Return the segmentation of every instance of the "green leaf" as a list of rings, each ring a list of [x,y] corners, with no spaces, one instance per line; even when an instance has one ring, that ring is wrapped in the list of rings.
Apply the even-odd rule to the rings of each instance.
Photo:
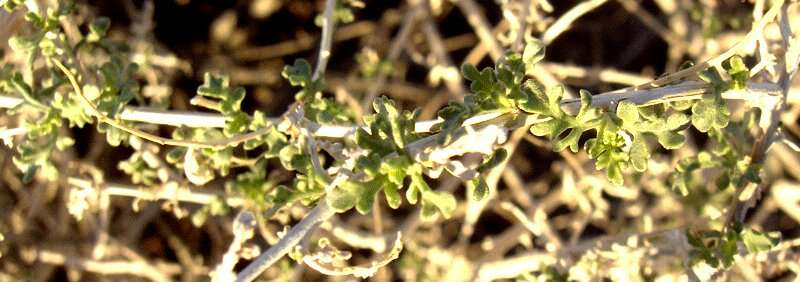
[[[76,126],[81,128],[88,123],[92,123],[92,117],[85,109],[85,103],[74,95],[65,95],[61,93],[56,93],[53,98],[52,106],[60,111],[61,116],[69,121],[69,126],[74,127]],[[97,93],[97,88],[86,85],[84,89],[85,94],[90,89],[94,89],[90,92]]]
[[[685,136],[680,133],[676,133],[672,131],[665,130],[660,132],[656,134],[659,144],[666,149],[670,150],[675,149],[682,147],[685,141]]]
[[[721,99],[709,98],[697,102],[692,108],[692,115],[691,120],[693,125],[701,132],[707,132],[712,129],[720,129],[724,128],[728,125],[730,113],[724,102]]]
[[[100,94],[96,103],[99,111],[103,112],[110,118],[115,119],[116,115],[122,112],[126,105],[138,95],[140,89],[139,82],[133,77],[138,70],[138,65],[126,63],[123,58],[115,56],[110,61],[103,64],[100,68],[100,72],[102,75],[102,84],[100,84]]]
[[[720,260],[725,268],[729,267],[733,264],[734,260],[734,256],[738,253],[737,250],[737,240],[728,238],[728,240],[723,240],[719,246],[720,252]]]
[[[408,173],[407,170],[412,163],[411,159],[406,156],[401,157],[396,157],[380,160],[379,161],[380,165],[379,174],[387,176],[388,181],[397,185],[401,186]]]
[[[29,39],[24,37],[18,36],[12,36],[8,41],[9,47],[15,52],[26,54],[31,54],[38,46],[37,40]]]
[[[418,134],[414,132],[415,121],[420,111],[411,112],[405,111],[401,113],[395,106],[393,101],[383,96],[381,96],[374,101],[373,106],[376,112],[375,114],[364,117],[364,121],[370,129],[370,133],[363,129],[356,130],[356,143],[363,148],[370,150],[373,153],[383,156],[396,152],[402,155],[405,145],[419,139]]]
[[[501,163],[508,157],[508,152],[504,148],[500,148],[495,150],[493,154],[488,158],[483,161],[483,163],[476,168],[476,172],[483,173],[487,172]]]
[[[748,251],[753,252],[758,252],[767,251],[776,246],[780,241],[781,236],[779,232],[775,232],[763,233],[749,229],[746,229],[741,232],[742,239]]]
[[[630,161],[633,167],[636,171],[643,172],[647,169],[647,165],[650,157],[650,153],[648,148],[646,144],[641,136],[637,136],[633,141],[630,150]]]
[[[398,209],[402,202],[402,197],[398,191],[398,187],[390,184],[389,184],[385,186],[384,185],[383,189],[386,200],[389,206],[393,209]]]
[[[400,114],[393,101],[382,95],[373,101],[373,107],[379,117],[388,122],[390,129],[390,135],[397,148],[404,148],[406,143],[406,136],[414,131],[412,127],[410,131],[407,126],[404,127],[400,118]]]
[[[75,140],[67,136],[62,136],[58,137],[55,145],[58,150],[63,151],[67,148],[73,146],[75,142]]]
[[[483,96],[487,95],[492,92],[494,87],[494,83],[495,77],[492,69],[487,67],[479,72],[474,66],[467,64],[462,65],[462,74],[467,80],[471,81],[470,88],[475,93]]]
[[[423,218],[424,220],[431,219],[430,214],[425,215],[425,209],[430,209],[431,206],[434,206],[442,215],[446,219],[451,217],[457,203],[455,198],[452,194],[441,191],[437,191],[427,190],[422,192]]]
[[[182,162],[183,158],[186,153],[186,147],[175,147],[173,148],[167,152],[166,157],[166,161],[169,163],[174,164]]]
[[[89,33],[87,36],[87,41],[92,42],[96,42],[105,37],[110,26],[110,22],[109,18],[105,17],[97,17],[89,26]]]
[[[639,121],[639,110],[635,103],[625,100],[618,104],[616,111],[617,116],[622,120],[624,124],[634,124]]]
[[[553,151],[560,151],[568,147],[574,152],[578,152],[578,141],[584,132],[597,126],[600,122],[599,113],[596,108],[591,107],[592,101],[591,94],[585,91],[581,91],[581,105],[578,114],[574,117],[567,114],[561,109],[560,103],[563,92],[563,88],[559,87],[554,87],[547,92],[548,100],[548,109],[551,115],[551,119],[540,123],[535,124],[531,127],[531,131],[534,135],[541,136],[547,136],[554,141]]]
[[[356,205],[357,199],[357,195],[351,191],[347,189],[339,188],[329,192],[325,199],[327,203],[331,208],[334,212],[339,213],[345,212],[351,209]]]
[[[201,96],[218,99],[220,103],[219,106],[219,111],[227,116],[231,116],[241,111],[241,103],[245,96],[245,90],[241,87],[231,88],[229,84],[229,78],[226,76],[216,76],[209,73],[205,73],[204,78],[204,84],[198,87],[197,94]]]
[[[311,101],[305,101],[305,116],[311,120],[321,124],[352,124],[354,115],[353,111],[341,104],[330,98],[322,97],[316,97]]]
[[[416,185],[413,185],[413,182],[406,190],[406,191],[405,195],[408,202],[413,205],[417,203],[419,199],[419,194],[420,194],[419,190]]]
[[[313,100],[321,97],[317,97],[317,95],[322,89],[324,84],[321,79],[313,80],[311,66],[305,59],[296,59],[293,65],[289,65],[285,66],[282,72],[282,76],[288,80],[292,86],[299,86],[304,88],[295,95],[296,100],[307,102],[313,102]]]
[[[711,67],[698,73],[698,77],[702,80],[706,82],[711,84],[716,88],[714,92],[718,92],[722,90],[726,84],[722,77],[719,73],[716,68]]]
[[[729,66],[727,69],[728,74],[731,76],[731,81],[728,88],[736,90],[745,89],[747,81],[750,75],[749,70],[744,63],[742,58],[738,55],[734,55],[727,61]]]
[[[339,213],[347,211],[355,206],[356,210],[362,214],[366,214],[370,212],[372,208],[376,194],[380,189],[385,180],[377,178],[370,181],[364,182],[346,181],[337,188],[330,192],[326,198],[328,203],[333,210]]]
[[[516,103],[519,108],[520,109],[528,113],[533,113],[543,115],[545,115],[549,113],[541,94],[537,94],[534,85],[536,84],[532,83],[527,83],[521,88],[516,87],[512,89],[510,96]]]
[[[99,132],[106,134],[106,139],[107,143],[113,147],[116,147],[122,144],[129,137],[129,133],[126,132],[116,127],[109,125],[105,123],[98,123],[97,128]]]
[[[364,183],[357,192],[358,194],[358,199],[356,204],[356,208],[359,213],[363,214],[367,214],[372,209],[374,201],[376,194],[380,189],[380,180],[374,180],[369,182]]]
[[[678,129],[682,127],[687,124],[690,120],[690,118],[686,115],[682,113],[678,112],[669,115],[667,119],[666,126],[667,129],[674,130]]]
[[[307,61],[303,59],[296,59],[293,65],[289,66],[290,65],[285,66],[282,72],[282,76],[288,80],[292,86],[300,86],[305,87],[309,85],[311,81],[312,75],[311,65]]]
[[[474,177],[469,183],[469,189],[473,189],[472,190],[473,201],[480,201],[487,197],[489,193],[489,188],[487,184],[483,178],[479,177]]]
[[[135,184],[154,185],[158,179],[157,173],[155,169],[148,166],[140,153],[134,153],[126,160],[118,163],[117,167],[121,170],[126,174],[130,176],[133,183]]]
[[[438,112],[438,116],[444,120],[441,126],[441,131],[439,141],[438,139],[439,144],[444,145],[449,144],[455,132],[462,124],[469,114],[469,109],[464,104],[456,102],[450,102],[447,106],[443,108]]]
[[[538,40],[528,40],[522,54],[522,60],[525,64],[527,70],[532,70],[535,64],[536,64],[544,58],[545,54],[545,48],[543,43]]]

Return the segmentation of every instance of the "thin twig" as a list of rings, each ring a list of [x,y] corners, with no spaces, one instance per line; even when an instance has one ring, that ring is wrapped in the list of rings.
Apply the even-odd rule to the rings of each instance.
[[[659,35],[663,39],[668,42],[671,47],[676,48],[674,47],[685,49],[685,44],[683,39],[682,39],[676,34],[667,28],[655,18],[656,17],[640,7],[638,1],[632,0],[618,0],[627,11],[633,14],[648,27]]]
[[[584,85],[590,85],[597,82],[609,83],[625,85],[638,85],[646,83],[652,80],[651,78],[645,76],[609,68],[587,67],[566,64],[545,62],[540,65],[550,72],[555,76],[561,79],[570,78],[575,78],[587,84]]]
[[[241,61],[264,61],[269,59],[278,58],[295,54],[315,48],[316,37],[309,35],[303,35],[293,39],[265,46],[249,47],[245,47],[236,50],[232,50],[232,57]],[[374,34],[379,27],[386,26],[397,26],[398,20],[393,17],[386,17],[378,24],[373,22],[365,21],[357,22],[337,27],[332,37],[332,42],[339,42],[349,40]]]
[[[531,6],[531,0],[523,0],[518,3],[522,6],[520,12],[518,16],[519,24],[518,29],[516,32],[516,37],[512,46],[512,51],[519,52],[523,49],[524,45],[523,43],[528,32],[527,28],[528,24],[527,19],[530,12]]]
[[[548,45],[560,35],[564,32],[569,29],[572,23],[582,16],[592,11],[609,0],[588,0],[575,6],[563,15],[555,22],[543,33],[542,38],[544,44]]]
[[[771,109],[762,109],[762,113],[769,111],[768,125],[754,145],[750,157],[752,163],[761,164],[765,161],[767,151],[777,138],[777,133],[780,123],[780,115],[785,107],[785,102],[787,99],[793,77],[796,73],[796,69],[789,72],[790,66],[786,65],[781,70],[778,83],[781,90],[779,100],[773,103]],[[726,226],[730,226],[743,223],[748,209],[755,206],[756,201],[760,200],[763,187],[763,183],[756,183],[750,182],[744,187],[739,187],[729,206],[726,222]],[[779,24],[783,41],[784,50],[788,50],[792,40],[796,40],[790,26],[787,12],[788,6],[781,2],[778,6],[774,6],[768,13],[780,8],[781,14]],[[783,59],[789,61],[787,57]]]
[[[241,251],[245,242],[246,241],[253,237],[256,224],[255,217],[251,212],[245,211],[241,211],[234,220],[232,229],[234,237],[228,249],[223,256],[222,261],[217,265],[213,271],[209,273],[211,280],[216,282],[229,281],[233,280],[236,276],[234,272],[234,268],[240,258],[239,252]]]
[[[317,80],[324,74],[328,61],[331,55],[331,51],[332,37],[335,26],[334,12],[336,0],[327,0],[325,5],[323,26],[322,27],[322,36],[320,44],[320,47],[317,64],[311,80]]]
[[[690,81],[656,88],[636,90],[632,88],[602,93],[593,96],[592,105],[596,107],[607,107],[623,100],[627,100],[640,105],[648,105],[673,101],[699,99],[711,90],[711,86],[703,82]],[[137,121],[153,124],[196,127],[217,127],[224,125],[225,117],[217,114],[195,112],[165,111],[136,107],[127,107],[120,118],[124,120]],[[745,100],[758,104],[766,99],[775,99],[780,97],[782,90],[777,84],[769,83],[749,83],[745,89],[728,91],[721,94],[724,99]],[[359,127],[355,126],[322,125],[311,122],[307,122],[309,132],[318,138],[346,138],[353,135]],[[259,137],[267,132],[269,128],[212,142],[198,143],[214,147],[235,145],[250,139]],[[416,122],[415,127],[415,133],[431,133],[433,128],[442,122],[442,119]],[[467,120],[462,125],[467,126],[487,121],[497,117],[496,113],[480,114]],[[562,107],[569,112],[576,112],[580,105],[580,99],[575,98],[561,100]],[[23,102],[19,98],[0,95],[0,99],[12,100],[17,104]],[[171,143],[166,145],[187,146],[195,145],[182,143],[176,144]],[[269,122],[278,123],[278,119],[273,117]],[[23,134],[22,130],[16,130],[15,134]]]
[[[116,260],[100,261],[82,258],[75,255],[69,255],[53,250],[39,250],[37,254],[38,260],[47,264],[63,265],[69,268],[76,268],[105,275],[129,275],[145,277],[153,281],[171,281],[170,276],[181,272],[180,268],[170,267],[169,272],[164,272],[155,266],[143,261],[128,261]]]
[[[460,0],[456,3],[466,17],[469,24],[473,27],[481,42],[488,50],[490,55],[495,62],[503,55],[503,49],[495,38],[487,20],[474,0]]]
[[[274,245],[250,264],[241,272],[236,276],[236,281],[251,281],[258,277],[261,273],[291,250],[296,245],[305,238],[307,234],[319,224],[335,214],[324,199],[318,203],[316,207],[297,224]],[[335,8],[336,0],[327,0],[324,14],[325,22],[323,25],[323,36],[321,41],[319,54],[318,63],[313,76],[313,80],[318,79],[324,72],[328,60],[330,56],[331,41],[331,37],[333,33],[334,23],[333,13]],[[316,151],[312,134],[305,134],[311,148],[312,153]],[[331,181],[331,186],[335,185],[335,181]],[[303,128],[304,133],[309,129]],[[297,109],[302,110],[299,106]]]
[[[211,148],[218,149],[239,144],[251,139],[257,138],[267,132],[266,129],[242,135],[227,139],[219,140],[212,142],[202,142],[186,140],[179,140],[161,137],[132,127],[110,118],[98,110],[95,104],[85,96],[74,74],[58,60],[51,60],[64,74],[68,79],[76,95],[89,106],[92,115],[96,117],[99,122],[108,124],[119,129],[147,140],[163,145],[204,148]]]
[[[222,194],[197,191],[192,191],[192,189],[175,185],[165,185],[155,188],[142,187],[110,182],[105,182],[101,185],[97,185],[100,189],[112,196],[129,197],[138,199],[155,201],[156,200],[168,200],[205,205],[222,198]],[[88,179],[73,177],[68,177],[67,184],[86,189],[95,189],[92,181]],[[232,207],[237,207],[243,205],[243,199],[236,197],[229,197],[224,197],[226,204]]]
[[[334,215],[334,213],[323,198],[317,206],[298,223],[294,226],[276,243],[238,274],[236,280],[238,282],[247,282],[252,281],[260,275],[263,271],[276,262],[286,254],[305,237],[307,233],[316,227],[320,223]]]
[[[418,19],[421,14],[424,7],[420,2],[415,5],[408,8],[411,10],[407,12],[398,32],[392,41],[387,55],[386,60],[393,62],[398,58],[403,47],[409,38]],[[370,87],[367,92],[362,102],[361,108],[365,110],[371,109],[372,102],[387,81],[387,74],[381,72]]]
[[[467,92],[463,85],[463,82],[457,67],[455,67],[452,61],[444,48],[444,45],[440,33],[432,22],[432,19],[428,18],[422,25],[423,31],[431,48],[432,53],[436,56],[438,65],[442,67],[445,72],[443,76],[448,90],[457,97],[463,97],[466,92]]]
[[[749,45],[753,40],[757,40],[767,24],[771,22],[777,15],[784,3],[784,0],[776,0],[773,7],[760,19],[754,23],[752,29],[741,41],[737,42],[734,46],[722,53],[704,62],[668,75],[645,84],[634,87],[630,87],[622,90],[637,89],[645,89],[663,86],[668,84],[695,74],[709,67],[721,65],[726,60],[736,54],[742,49]]]

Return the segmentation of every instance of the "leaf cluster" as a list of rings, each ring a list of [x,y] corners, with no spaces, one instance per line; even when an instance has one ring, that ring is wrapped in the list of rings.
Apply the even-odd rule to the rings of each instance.
[[[712,230],[689,232],[686,233],[689,243],[692,247],[689,254],[691,263],[695,264],[701,261],[715,268],[721,267],[727,269],[733,264],[736,255],[740,253],[740,241],[746,251],[750,253],[754,253],[768,251],[779,243],[781,237],[779,232],[769,232],[765,233],[756,231],[748,228],[735,227],[726,230],[723,232]]]
[[[285,66],[282,72],[282,76],[287,79],[292,86],[300,86],[301,90],[296,93],[295,97],[296,101],[303,103],[306,118],[321,124],[348,124],[352,123],[354,115],[352,111],[331,99],[322,96],[322,91],[325,87],[324,78],[313,79],[311,66],[305,59],[296,59],[293,64]]]
[[[415,204],[420,200],[422,207],[422,219],[432,219],[438,213],[442,214],[445,218],[449,218],[455,208],[456,201],[452,194],[431,189],[422,175],[423,169],[422,165],[414,162],[404,149],[409,144],[421,138],[414,130],[415,120],[419,112],[399,111],[393,101],[385,97],[379,97],[373,102],[374,114],[363,117],[368,130],[363,128],[358,129],[355,136],[355,141],[358,146],[366,151],[365,155],[358,158],[355,171],[363,172],[366,176],[366,180],[347,180],[328,196],[328,204],[339,213],[355,207],[360,213],[366,213],[370,211],[377,193],[382,190],[390,207],[397,209],[401,204],[402,199],[399,191],[405,186],[405,197],[410,204]],[[408,185],[404,184],[408,178]]]

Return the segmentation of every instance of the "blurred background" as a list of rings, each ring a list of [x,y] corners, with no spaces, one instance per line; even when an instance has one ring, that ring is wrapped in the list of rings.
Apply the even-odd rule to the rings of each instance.
[[[454,192],[460,203],[452,219],[419,223],[416,208],[405,203],[396,211],[383,206],[364,216],[352,211],[338,216],[315,233],[315,237],[330,237],[338,248],[352,252],[351,264],[368,263],[387,248],[387,237],[402,229],[404,249],[399,257],[367,281],[457,281],[503,279],[535,280],[569,273],[573,280],[630,277],[632,281],[675,281],[687,278],[667,235],[688,226],[706,226],[703,220],[723,209],[732,191],[719,191],[710,185],[720,172],[706,171],[694,175],[687,198],[672,189],[671,168],[682,158],[695,155],[712,142],[693,128],[688,128],[687,145],[677,151],[654,151],[649,171],[626,179],[626,187],[611,185],[584,152],[553,152],[548,140],[530,135],[512,137],[514,151],[506,168],[490,186],[497,188],[488,202],[466,202],[463,184],[451,176],[429,181],[434,188]],[[582,88],[596,94],[643,83],[678,69],[686,62],[701,62],[726,50],[744,38],[753,23],[754,8],[763,9],[763,1],[717,0],[610,0],[606,1],[530,0],[457,1],[435,0],[382,1],[344,0],[339,3],[347,12],[335,29],[324,94],[344,104],[358,117],[371,112],[369,101],[378,94],[394,98],[403,109],[421,108],[421,120],[432,119],[449,100],[460,99],[469,88],[458,72],[459,65],[491,66],[504,50],[514,50],[520,15],[524,16],[530,36],[543,39],[548,49],[536,77],[546,85],[564,84],[572,97]],[[70,199],[65,183],[38,181],[24,185],[11,159],[15,149],[0,145],[0,231],[5,239],[0,244],[0,281],[123,281],[156,280],[204,281],[230,245],[235,208],[221,215],[208,215],[202,225],[193,224],[191,216],[205,207],[197,204],[112,197],[104,214],[89,207],[88,220],[78,221],[67,211]],[[99,15],[111,18],[110,37],[129,44],[132,60],[143,66],[137,74],[144,95],[159,105],[173,109],[205,111],[189,104],[206,72],[229,75],[231,85],[246,87],[245,112],[260,110],[271,116],[283,115],[297,90],[281,76],[281,69],[300,57],[316,63],[321,31],[315,20],[324,8],[324,1],[255,0],[215,1],[77,1],[78,13],[71,19],[79,25]],[[767,189],[757,207],[751,210],[745,223],[761,231],[780,231],[786,241],[800,236],[800,155],[782,143],[771,149],[764,168]],[[53,161],[65,171],[71,161],[94,165],[82,174],[100,173],[105,181],[132,185],[131,177],[117,166],[135,152],[130,146],[110,147],[93,126],[69,131],[77,143]],[[791,281],[799,276],[798,249],[790,247],[764,257],[746,256],[717,278],[730,281]],[[355,278],[325,276],[286,257],[260,277],[265,281],[351,281]],[[299,204],[262,221],[252,244],[264,250],[285,226],[291,226],[309,210]],[[800,86],[793,84],[785,112],[781,116],[784,133],[797,139]],[[20,14],[1,13],[0,36],[4,45],[11,33],[27,30]],[[110,261],[130,264],[117,267],[162,273],[154,276],[103,272]],[[106,218],[105,253],[96,260],[100,218]],[[225,196],[224,177],[196,190]],[[778,26],[770,24],[763,35],[769,43],[781,40]],[[788,9],[793,30],[800,30],[799,4]],[[292,175],[273,166],[270,176],[287,181]],[[732,103],[734,116],[740,116],[751,108]],[[0,114],[0,124],[12,125],[11,117]],[[170,135],[169,127],[152,128],[163,136]],[[758,62],[753,55],[745,60],[751,66]],[[166,149],[155,153],[164,158]]]

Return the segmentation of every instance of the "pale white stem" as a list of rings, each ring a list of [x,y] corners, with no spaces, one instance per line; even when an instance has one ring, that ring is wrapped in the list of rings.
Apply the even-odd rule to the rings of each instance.
[[[10,141],[12,137],[19,135],[25,134],[28,130],[26,128],[20,127],[16,127],[18,128],[11,128],[7,129],[3,128],[0,128],[0,141],[2,141],[8,145],[11,146],[12,142]]]
[[[545,31],[542,37],[542,41],[546,44],[549,44],[565,31],[569,29],[573,22],[582,16],[598,7],[608,1],[606,0],[588,0],[577,5],[564,14]]]
[[[0,108],[13,108],[20,104],[24,101],[22,98],[18,97],[10,96],[0,95]]]
[[[545,62],[541,64],[545,69],[551,72],[555,76],[562,79],[567,78],[578,78],[582,80],[588,80],[590,84],[595,81],[626,85],[638,85],[646,83],[652,80],[651,78],[637,74],[620,71],[613,69],[608,69],[592,67],[587,67],[565,64]]]
[[[241,211],[234,220],[232,229],[234,237],[232,242],[226,252],[223,256],[222,260],[209,275],[212,282],[221,282],[234,280],[236,276],[234,269],[240,258],[240,252],[242,249],[245,242],[253,237],[255,228],[256,226],[255,217],[250,211]]]
[[[194,203],[204,205],[208,204],[222,197],[217,194],[208,192],[194,191],[187,187],[181,187],[170,185],[165,185],[156,189],[110,182],[104,182],[100,187],[107,193],[112,196],[117,196],[128,197],[145,200],[172,200],[189,203]],[[94,187],[92,180],[74,177],[67,178],[67,184],[86,189],[93,189]],[[225,197],[226,205],[237,207],[243,205],[243,199],[236,197]]]
[[[544,253],[530,253],[503,260],[482,264],[479,269],[477,276],[477,281],[491,281],[499,279],[512,279],[518,277],[520,274],[537,271],[542,271],[547,267],[555,264],[557,260],[553,255]]]
[[[627,100],[640,105],[647,105],[672,101],[699,99],[711,89],[708,83],[694,81],[690,81],[656,88],[636,90],[628,89],[603,93],[593,96],[593,107],[607,107],[620,101]],[[176,126],[201,127],[223,127],[225,123],[225,117],[219,114],[186,111],[158,110],[150,108],[136,107],[127,107],[120,116],[121,120],[143,122],[153,124]],[[722,97],[726,99],[744,100],[759,102],[768,99],[779,98],[782,94],[782,89],[779,85],[772,83],[749,83],[745,89],[723,92]],[[308,124],[310,133],[319,138],[345,138],[354,134],[358,127],[338,125],[321,125],[312,122]],[[441,123],[442,119],[422,121],[415,123],[415,132],[420,133],[431,133],[433,127]],[[485,113],[472,117],[464,122],[465,126],[484,122],[496,118],[498,113]],[[561,102],[565,110],[575,113],[580,105],[580,99],[566,99]],[[22,98],[0,95],[0,100],[12,101],[10,108],[23,102]],[[280,118],[269,118],[270,122],[277,123]],[[792,100],[793,96],[799,93],[791,92],[788,100]],[[25,133],[13,131],[18,134]],[[4,106],[1,102],[0,106]]]
[[[523,0],[520,2],[521,8],[519,15],[519,26],[516,32],[516,37],[512,46],[512,50],[518,51],[522,50],[524,45],[523,46],[525,35],[528,33],[527,28],[528,23],[527,22],[528,15],[530,11],[531,5],[531,0]]]
[[[466,17],[469,24],[473,27],[481,42],[488,50],[490,55],[495,62],[503,55],[503,49],[495,38],[487,20],[474,0],[460,0],[456,3],[459,8]]]
[[[313,75],[312,80],[319,79],[322,74],[324,74],[328,61],[331,55],[331,50],[332,38],[335,24],[335,20],[333,15],[335,7],[336,0],[327,0],[324,13],[324,20],[322,28],[322,35],[317,65]]]
[[[298,223],[293,227],[275,244],[238,274],[236,280],[238,282],[247,282],[252,281],[258,277],[261,273],[285,255],[307,235],[312,229],[335,214],[334,213],[323,198],[316,207]]]
[[[101,261],[82,258],[74,255],[69,255],[53,250],[39,250],[37,253],[37,260],[45,264],[62,265],[68,268],[75,268],[104,275],[130,275],[149,278],[152,281],[172,281],[170,276],[181,272],[180,267],[175,265],[169,265],[168,271],[159,270],[159,268],[144,261],[131,261],[115,260]]]
[[[180,126],[193,127],[206,127],[221,128],[225,126],[226,119],[220,114],[201,112],[179,111],[172,110],[168,111],[143,107],[128,107],[121,113],[120,118],[127,121],[131,121],[151,123],[154,121],[160,121],[158,124],[180,127]]]
[[[370,249],[378,253],[384,252],[387,248],[390,236],[386,235],[378,236],[346,228],[345,225],[340,222],[325,222],[320,227],[325,230],[326,230],[339,240],[353,247],[365,249]]]

